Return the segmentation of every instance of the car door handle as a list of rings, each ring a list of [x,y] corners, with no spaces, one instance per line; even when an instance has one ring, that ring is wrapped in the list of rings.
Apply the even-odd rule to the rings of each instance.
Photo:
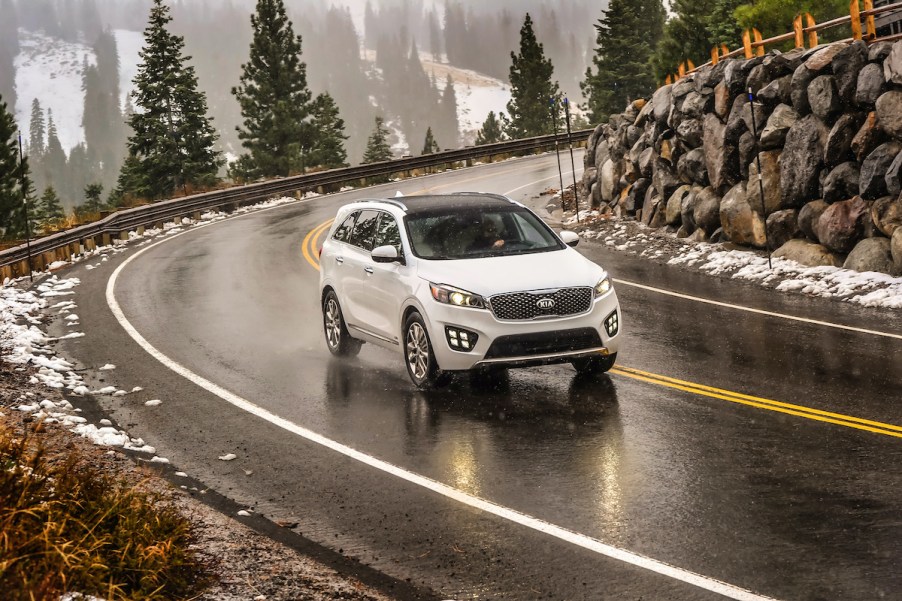
[[[364,270],[367,274],[371,275],[374,273],[374,269],[371,267],[368,267],[364,268]]]
[[[335,257],[335,259],[336,263],[341,264],[343,264],[344,260],[342,257]]]

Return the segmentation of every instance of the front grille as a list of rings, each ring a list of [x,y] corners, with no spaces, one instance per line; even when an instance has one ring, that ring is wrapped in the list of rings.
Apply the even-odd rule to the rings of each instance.
[[[489,359],[532,356],[568,352],[601,347],[602,343],[597,330],[590,328],[564,330],[517,335],[501,336],[495,339],[484,358]]]
[[[501,320],[524,320],[542,317],[558,317],[579,314],[589,311],[593,296],[593,288],[585,287],[565,288],[550,292],[525,292],[502,294],[491,297],[489,302],[495,317]],[[541,307],[542,301],[547,305],[549,300],[553,302],[551,307]]]

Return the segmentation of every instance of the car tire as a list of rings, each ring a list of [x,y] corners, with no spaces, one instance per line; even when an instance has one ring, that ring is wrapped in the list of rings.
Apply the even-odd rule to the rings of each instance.
[[[334,356],[343,357],[353,357],[359,353],[362,343],[351,337],[344,320],[339,301],[335,292],[330,290],[326,295],[322,304],[324,333],[327,346],[329,350]]]
[[[614,366],[617,356],[617,352],[609,355],[600,355],[575,359],[572,361],[572,365],[580,375],[596,375],[607,372]]]
[[[437,364],[424,320],[418,312],[412,312],[404,323],[404,358],[408,373],[412,381],[418,388],[425,389],[436,388],[444,385],[450,380],[450,374],[441,371]]]

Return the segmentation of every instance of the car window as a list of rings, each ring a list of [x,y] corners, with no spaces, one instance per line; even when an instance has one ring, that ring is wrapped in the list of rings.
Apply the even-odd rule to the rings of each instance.
[[[382,213],[379,221],[374,248],[386,245],[395,247],[399,255],[402,255],[401,238],[399,228],[395,219],[387,213]]]
[[[335,231],[332,238],[337,241],[344,242],[348,242],[356,217],[359,215],[359,212],[354,212],[343,221]]]
[[[371,210],[364,210],[359,214],[350,237],[350,244],[361,248],[368,251],[372,249],[379,217],[379,211]]]
[[[563,245],[549,228],[531,212],[521,207],[487,210],[460,208],[409,215],[405,220],[413,252],[416,256],[427,259],[464,259],[550,251],[564,249]]]

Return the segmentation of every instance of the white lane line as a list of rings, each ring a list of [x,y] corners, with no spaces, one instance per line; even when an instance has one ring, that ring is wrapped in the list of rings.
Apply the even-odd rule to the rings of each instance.
[[[870,335],[902,340],[902,334],[898,334],[848,326],[840,324],[779,313],[732,304],[679,293],[620,279],[615,277],[615,283],[637,288],[664,295],[716,306],[794,321]]]
[[[374,468],[453,500],[495,516],[622,562],[740,601],[775,601],[771,598],[626,550],[606,544],[597,539],[572,531],[537,518],[466,493],[369,455],[323,436],[279,416],[229,391],[193,372],[162,353],[148,342],[126,318],[115,296],[115,285],[122,270],[142,254],[166,242],[200,228],[195,228],[157,242],[139,251],[124,261],[113,273],[106,288],[106,300],[115,318],[134,341],[167,368],[236,407],[289,432]]]

